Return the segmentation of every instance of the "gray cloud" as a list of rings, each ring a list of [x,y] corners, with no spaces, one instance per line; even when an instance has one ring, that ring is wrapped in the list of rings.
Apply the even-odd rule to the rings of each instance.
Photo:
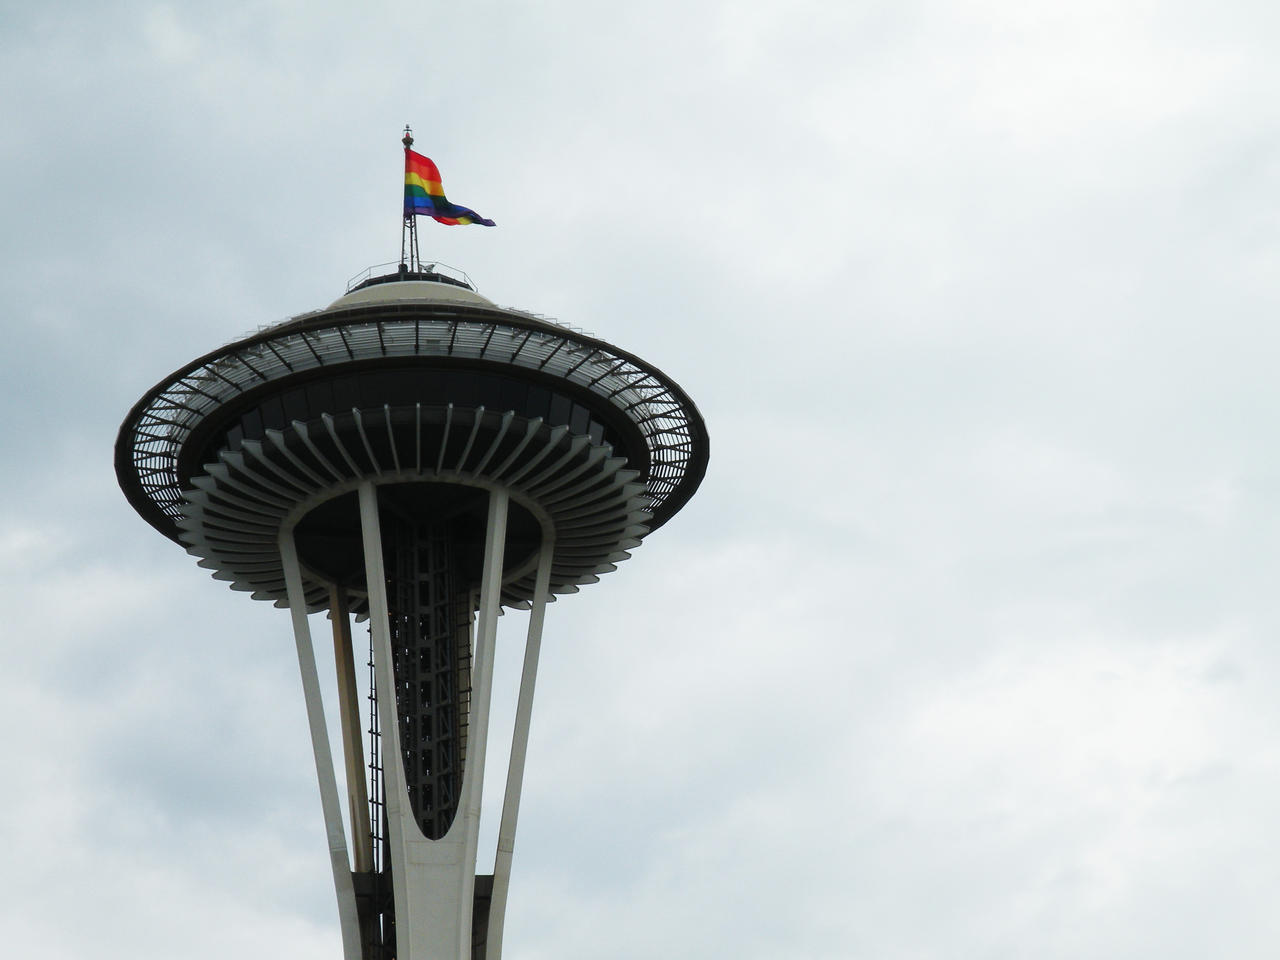
[[[0,936],[14,955],[89,957],[337,956],[340,950],[287,616],[227,591],[131,514],[109,472],[115,430],[134,399],[172,368],[258,325],[329,303],[362,267],[398,255],[400,128],[408,120],[455,196],[498,221],[496,230],[423,230],[429,255],[467,270],[492,299],[559,317],[651,359],[690,390],[712,429],[712,463],[701,494],[613,575],[550,610],[509,916],[508,949],[514,958],[784,957],[1270,957],[1276,937],[1272,872],[1277,609],[1271,587],[1280,467],[1272,447],[1277,167],[1273,7],[1260,4],[987,3],[652,5],[628,11],[578,3],[340,6],[292,3],[53,5],[9,11],[0,39],[4,331],[0,544],[7,783],[0,805]],[[502,643],[518,646],[520,616],[508,617]]]

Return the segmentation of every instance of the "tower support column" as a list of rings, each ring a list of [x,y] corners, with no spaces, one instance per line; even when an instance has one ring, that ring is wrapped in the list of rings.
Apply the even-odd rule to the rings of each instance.
[[[278,541],[302,682],[336,894],[338,903],[344,960],[361,960],[362,951],[359,920],[339,797],[314,652],[307,614],[307,607],[292,527],[287,525],[280,532]]]
[[[486,948],[486,960],[500,960],[515,835],[528,745],[532,708],[555,542],[554,531],[544,523],[535,584],[535,590],[526,639],[523,666],[515,717],[504,800],[498,836]]]
[[[366,773],[361,737],[361,725],[347,594],[341,586],[333,585],[330,589],[330,615],[332,623],[339,702],[339,716],[343,739],[345,771],[353,853],[353,870],[357,873],[367,873],[373,870],[373,854]]]
[[[446,833],[437,840],[427,839],[417,821],[407,794],[395,695],[389,610],[376,485],[366,479],[358,488],[363,546],[378,697],[379,722],[382,731],[386,829],[391,858],[397,960],[470,960],[476,857],[493,666],[509,497],[504,489],[493,490],[490,496],[472,677],[473,685],[460,809]]]

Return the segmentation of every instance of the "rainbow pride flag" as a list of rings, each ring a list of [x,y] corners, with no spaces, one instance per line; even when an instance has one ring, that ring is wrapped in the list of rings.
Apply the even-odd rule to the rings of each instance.
[[[469,208],[451,203],[445,197],[438,168],[432,160],[405,147],[405,171],[404,216],[426,215],[443,224],[452,225],[477,224],[494,227],[494,221],[483,218]]]

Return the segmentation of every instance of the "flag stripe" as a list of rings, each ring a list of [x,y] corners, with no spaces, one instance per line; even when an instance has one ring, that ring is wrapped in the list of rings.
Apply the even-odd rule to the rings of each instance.
[[[442,184],[438,181],[434,181],[426,180],[414,173],[406,173],[405,180],[406,187],[412,186],[419,189],[424,193],[439,196],[444,196]]]

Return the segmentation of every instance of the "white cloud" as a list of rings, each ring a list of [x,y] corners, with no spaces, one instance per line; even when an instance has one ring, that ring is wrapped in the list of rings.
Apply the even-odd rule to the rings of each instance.
[[[153,55],[162,62],[173,64],[188,64],[199,55],[200,43],[198,37],[183,24],[174,8],[166,4],[157,4],[144,13],[142,27],[145,38]]]
[[[56,5],[17,11],[0,44],[0,87],[9,92],[3,170],[6,336],[0,553],[6,770],[17,771],[0,807],[9,868],[0,872],[0,935],[17,954],[123,956],[338,955],[336,923],[286,616],[227,591],[130,513],[109,472],[114,431],[132,402],[167,371],[245,330],[329,302],[358,269],[396,255],[400,129],[406,121],[443,167],[452,194],[499,221],[494,231],[427,230],[428,253],[466,269],[493,298],[560,317],[653,360],[690,390],[711,426],[713,459],[701,494],[611,577],[550,611],[507,936],[510,956],[733,957],[1267,957],[1276,939],[1274,690],[1280,677],[1271,571],[1280,539],[1274,421],[1276,169],[1274,11],[1264,4],[986,3],[656,6],[371,4]]]

